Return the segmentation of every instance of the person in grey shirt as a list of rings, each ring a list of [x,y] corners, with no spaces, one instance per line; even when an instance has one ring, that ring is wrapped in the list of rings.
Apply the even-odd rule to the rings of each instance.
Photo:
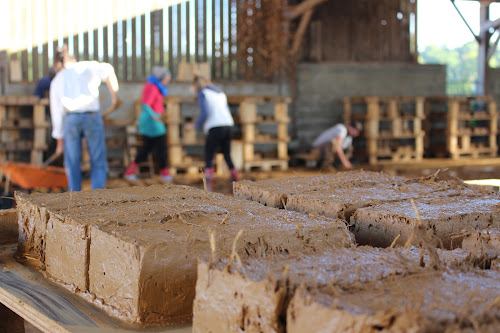
[[[343,152],[352,149],[352,138],[358,137],[362,128],[361,123],[357,122],[348,125],[338,124],[322,132],[315,140],[312,145],[315,148],[319,149],[319,159],[321,168],[325,170],[332,169],[335,156],[337,156],[345,168],[352,168],[352,164]]]

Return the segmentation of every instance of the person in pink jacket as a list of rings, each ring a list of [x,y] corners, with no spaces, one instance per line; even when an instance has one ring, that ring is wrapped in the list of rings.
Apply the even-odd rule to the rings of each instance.
[[[130,164],[125,172],[124,177],[130,180],[136,180],[139,163],[145,161],[150,151],[154,153],[158,163],[160,176],[164,181],[171,181],[172,178],[167,167],[167,158],[166,129],[161,117],[164,111],[164,106],[163,101],[168,92],[167,86],[171,78],[170,72],[164,67],[156,66],[152,68],[152,73],[147,79],[147,81],[143,88],[142,97],[142,108],[141,113],[138,119],[138,131],[142,138],[143,144],[133,163]]]

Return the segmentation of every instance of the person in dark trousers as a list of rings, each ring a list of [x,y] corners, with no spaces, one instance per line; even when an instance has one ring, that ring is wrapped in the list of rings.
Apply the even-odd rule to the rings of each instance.
[[[142,138],[143,144],[133,163],[130,164],[125,172],[124,177],[130,180],[137,180],[136,174],[140,163],[146,160],[149,153],[154,152],[158,162],[160,176],[162,180],[172,182],[172,177],[167,166],[166,128],[161,118],[164,111],[164,97],[168,94],[168,90],[167,86],[171,79],[171,75],[168,69],[158,66],[152,67],[152,73],[147,79],[147,81],[143,88],[142,97],[142,108],[141,113],[138,119],[138,131]]]
[[[338,124],[326,130],[320,134],[312,144],[313,148],[317,148],[319,151],[319,161],[322,169],[327,170],[333,169],[333,163],[336,155],[344,167],[349,169],[353,166],[344,152],[352,150],[352,138],[359,136],[362,126],[360,122],[356,122],[348,125]]]
[[[238,181],[238,173],[233,163],[230,155],[232,134],[232,129],[234,122],[228,106],[226,94],[204,77],[195,75],[192,84],[193,89],[197,94],[198,103],[201,110],[201,113],[195,123],[188,125],[188,128],[196,127],[198,130],[202,128],[206,135],[205,150],[205,169],[204,171],[207,182],[207,191],[213,191],[213,176],[214,172],[213,163],[213,159],[216,152],[221,151],[228,166],[229,167],[232,181]]]

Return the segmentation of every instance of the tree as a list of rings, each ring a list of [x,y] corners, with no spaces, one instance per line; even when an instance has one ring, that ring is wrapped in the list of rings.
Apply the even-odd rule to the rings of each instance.
[[[477,68],[478,58],[478,47],[477,43],[473,41],[454,49],[450,49],[444,46],[427,46],[424,51],[419,53],[419,62],[423,64],[444,64],[447,68],[447,94],[452,95],[469,95],[475,93],[475,86],[478,76]],[[500,63],[500,56],[496,56],[495,60],[497,64]]]

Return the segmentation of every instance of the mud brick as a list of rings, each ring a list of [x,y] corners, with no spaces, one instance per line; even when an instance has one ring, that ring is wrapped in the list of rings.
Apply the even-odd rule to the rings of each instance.
[[[435,236],[441,240],[445,248],[450,249],[462,246],[462,237],[458,236],[467,230],[481,230],[491,226],[500,228],[500,196],[493,193],[489,195],[477,196],[466,195],[447,197],[432,197],[432,193],[426,198],[416,199],[415,205],[420,216],[421,222],[425,228],[429,229]],[[359,209],[351,216],[350,222],[354,227],[353,231],[356,236],[356,240],[361,244],[384,247],[389,246],[399,234],[398,244],[405,244],[419,220],[410,200],[396,202],[392,202]]]
[[[84,291],[88,290],[89,279],[88,278],[88,268],[89,260],[88,255],[89,237],[87,237],[88,229],[87,225],[76,222],[71,219],[65,219],[57,214],[51,214],[46,227],[45,244],[45,260],[46,272],[52,277],[67,285],[70,285],[80,291]]]
[[[462,271],[437,271],[429,270],[422,273],[403,276],[391,276],[384,280],[364,283],[350,288],[334,288],[330,286],[298,290],[289,305],[287,315],[287,333],[304,332],[324,332],[333,327],[340,332],[357,332],[390,331],[396,332],[467,331],[496,332],[500,327],[500,312],[496,306],[500,292],[500,275],[495,271],[490,270],[461,272]]]
[[[299,287],[314,288],[325,286],[348,288],[372,281],[378,281],[394,276],[417,274],[427,269],[420,266],[419,249],[412,247],[408,253],[402,249],[381,249],[369,247],[359,247],[347,249],[340,249],[314,255],[284,256],[265,259],[250,258],[243,261],[242,267],[229,265],[227,259],[216,262],[199,262],[198,267],[198,279],[196,287],[196,297],[194,303],[193,332],[283,332],[285,328],[285,321],[288,301]],[[467,253],[460,250],[454,251],[438,251],[443,267],[461,267],[467,264]],[[430,266],[430,258],[425,255],[423,260],[426,266]]]
[[[470,251],[478,255],[485,254],[491,259],[494,259],[500,257],[500,228],[488,228],[484,230],[475,231],[467,233],[462,242],[462,248],[465,250]]]
[[[297,177],[282,179],[273,179],[254,182],[250,181],[243,181],[232,184],[234,195],[240,197],[259,202],[269,206],[288,209],[306,213],[314,213],[330,217],[348,219],[357,209],[378,203],[389,202],[413,198],[451,196],[462,194],[478,194],[478,190],[459,181],[442,182],[429,178],[408,179],[401,177],[395,177],[382,173],[358,171],[340,172],[336,174],[307,177]]]
[[[315,253],[330,249],[354,246],[354,236],[348,231],[344,221],[280,210],[242,199],[202,191],[188,186],[157,185],[148,187],[139,187],[54,194],[15,194],[21,204],[19,229],[23,229],[23,254],[34,253],[47,268],[47,272],[60,283],[73,286],[75,291],[87,295],[110,314],[132,322],[169,324],[190,321],[195,290],[197,258],[211,258],[209,231],[213,231],[216,247],[215,256],[229,256],[233,247],[233,242],[239,231],[243,231],[235,249],[241,258],[274,256],[286,253]],[[36,227],[30,228],[35,221]]]

